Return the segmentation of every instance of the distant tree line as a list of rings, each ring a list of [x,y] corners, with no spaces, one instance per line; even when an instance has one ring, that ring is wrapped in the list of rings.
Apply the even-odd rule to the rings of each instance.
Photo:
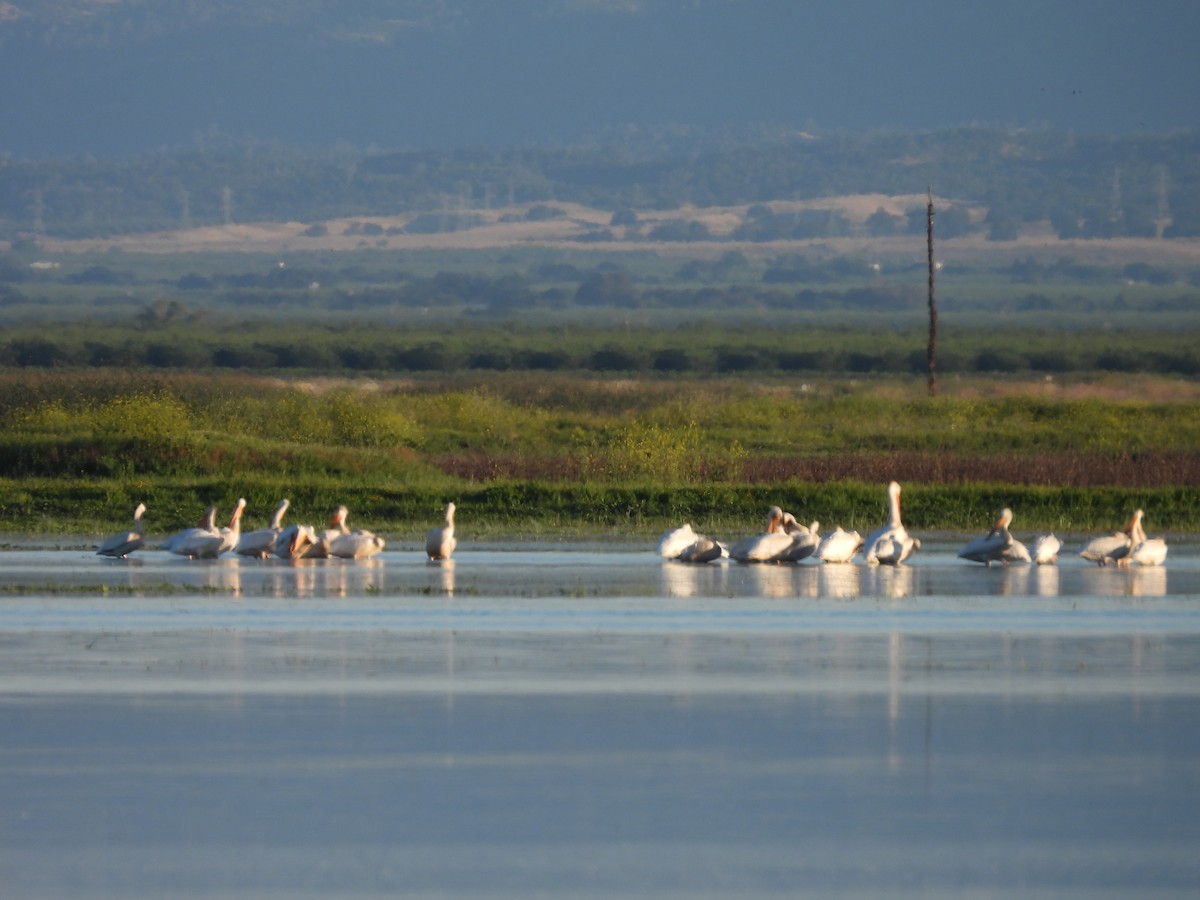
[[[0,366],[24,369],[109,368],[160,370],[301,370],[307,372],[351,372],[376,375],[407,373],[451,374],[464,371],[529,372],[581,372],[647,375],[832,374],[922,374],[927,361],[919,334],[899,332],[884,337],[819,330],[783,344],[775,331],[765,330],[738,334],[712,330],[682,338],[671,331],[643,330],[631,334],[610,330],[566,341],[553,331],[532,329],[507,335],[503,341],[484,328],[469,334],[411,336],[403,329],[350,329],[319,331],[281,328],[274,336],[264,335],[262,326],[235,331],[192,324],[133,332],[119,328],[71,330],[61,334],[17,333],[0,343]],[[1076,335],[1071,341],[1035,341],[1019,332],[976,332],[946,341],[938,361],[941,372],[962,374],[1107,372],[1144,373],[1194,377],[1200,374],[1200,353],[1186,335],[1143,334],[1136,340],[1115,341],[1107,334]]]
[[[133,159],[4,160],[0,168],[0,240],[28,240],[42,232],[71,239],[237,221],[300,221],[316,236],[334,218],[416,214],[405,230],[442,231],[474,227],[468,210],[525,203],[535,221],[562,215],[554,202],[576,202],[613,211],[612,226],[647,241],[705,240],[707,228],[699,222],[676,222],[642,228],[633,210],[674,210],[686,205],[751,207],[735,236],[742,241],[845,234],[847,221],[830,212],[775,213],[769,201],[867,193],[914,194],[932,184],[937,195],[951,199],[938,213],[941,238],[981,231],[994,240],[1010,240],[1024,223],[1048,221],[1063,238],[1200,236],[1200,131],[1134,136],[1085,136],[1053,131],[1013,131],[974,127],[937,131],[764,138],[738,145],[670,142],[653,151],[614,147],[556,149],[372,152],[344,148],[324,153],[262,143],[248,149],[167,151]],[[920,222],[879,209],[862,227],[875,235],[920,230]],[[359,231],[365,240],[387,237],[379,223],[363,223]],[[969,208],[986,209],[986,218],[975,222]],[[597,229],[583,239],[604,239],[606,229]]]

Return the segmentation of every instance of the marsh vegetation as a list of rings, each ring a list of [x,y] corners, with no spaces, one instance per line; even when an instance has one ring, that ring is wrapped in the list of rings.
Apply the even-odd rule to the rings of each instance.
[[[1103,527],[1124,517],[1132,504],[1152,509],[1156,528],[1193,529],[1200,525],[1200,418],[1195,415],[1197,388],[1141,376],[1076,383],[961,381],[935,400],[923,396],[923,380],[647,379],[515,374],[418,380],[314,379],[112,372],[11,372],[0,377],[1,529],[76,532],[106,529],[144,499],[163,530],[191,522],[207,502],[229,507],[239,495],[249,498],[251,515],[265,516],[282,495],[310,518],[346,502],[360,521],[415,537],[448,499],[456,499],[473,533],[649,533],[665,524],[687,519],[732,526],[755,521],[775,501],[852,528],[879,518],[880,484],[893,477],[906,481],[906,517],[928,528],[973,528],[984,511],[1000,505],[1019,507],[1024,525],[1065,529]]]

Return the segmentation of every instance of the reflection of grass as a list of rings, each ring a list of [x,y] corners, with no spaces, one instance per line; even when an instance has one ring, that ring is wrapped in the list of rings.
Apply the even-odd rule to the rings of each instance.
[[[1200,529],[1200,392],[1191,383],[1134,377],[1090,383],[949,384],[938,399],[926,398],[923,381],[623,379],[520,375],[432,384],[341,383],[328,387],[258,378],[40,373],[0,376],[0,530],[30,533],[110,533],[127,521],[135,502],[146,500],[151,536],[191,524],[209,502],[227,512],[239,495],[250,500],[244,527],[261,527],[281,496],[291,499],[290,521],[322,523],[336,505],[347,504],[356,524],[405,540],[418,540],[451,498],[460,505],[460,526],[467,535],[641,535],[688,519],[701,526],[741,531],[776,503],[807,519],[862,529],[882,521],[882,484],[893,477],[905,484],[905,518],[920,528],[975,528],[996,506],[1012,506],[1025,527],[1072,529],[1110,527],[1141,505],[1156,529]]]
[[[103,584],[58,584],[53,582],[17,584],[0,582],[0,593],[17,596],[40,595],[129,596],[206,595],[237,593],[237,589],[210,585],[199,586],[164,581],[156,583],[136,586]]]

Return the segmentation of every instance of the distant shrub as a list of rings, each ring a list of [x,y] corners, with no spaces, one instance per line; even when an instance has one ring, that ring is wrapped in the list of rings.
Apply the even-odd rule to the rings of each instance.
[[[684,350],[675,348],[668,348],[657,352],[654,357],[652,367],[655,371],[664,372],[687,372],[693,367],[692,357]]]
[[[716,356],[716,367],[718,372],[725,373],[748,371],[757,368],[760,364],[760,355],[751,349],[739,348],[718,348]]]
[[[689,220],[673,220],[657,225],[647,233],[647,238],[652,241],[679,242],[704,241],[711,239],[711,234],[707,226],[701,222]]]
[[[385,448],[400,446],[416,446],[420,441],[421,430],[412,420],[400,412],[382,398],[365,397],[357,393],[346,391],[329,394],[322,399],[321,404],[328,416],[334,441],[342,445],[368,448],[372,447]]]
[[[262,369],[274,367],[278,361],[275,354],[263,348],[251,346],[252,347],[225,347],[213,351],[212,358],[213,365],[225,368],[256,369]]]
[[[511,367],[511,359],[509,354],[499,351],[477,351],[468,355],[467,366],[471,369],[488,369],[498,371],[505,371]]]
[[[451,367],[450,358],[443,346],[439,342],[395,350],[391,357],[391,368],[407,371],[445,371]]]
[[[535,351],[526,351],[522,356],[525,369],[554,371],[566,368],[571,360],[566,352],[560,350],[548,351]]]
[[[142,438],[169,439],[181,441],[186,439],[191,428],[191,417],[187,406],[177,398],[167,393],[135,393],[113,398],[96,409],[94,415],[94,430],[100,434],[127,435]]]
[[[979,372],[990,372],[1009,373],[1019,371],[1026,367],[1025,359],[1015,352],[996,349],[986,349],[977,354],[973,362],[973,370]]]
[[[677,484],[694,480],[702,470],[702,459],[699,450],[699,434],[695,423],[668,429],[655,424],[639,421],[592,439],[581,450],[581,468],[591,476],[612,479]]]
[[[604,348],[594,352],[589,359],[589,367],[597,371],[630,371],[639,368],[638,362],[631,354],[617,348]]]
[[[68,352],[56,342],[46,339],[31,338],[14,340],[7,347],[4,355],[11,364],[21,367],[52,367],[69,362]]]
[[[566,212],[560,208],[543,204],[539,204],[531,207],[525,214],[526,221],[534,222],[547,221],[566,217]]]

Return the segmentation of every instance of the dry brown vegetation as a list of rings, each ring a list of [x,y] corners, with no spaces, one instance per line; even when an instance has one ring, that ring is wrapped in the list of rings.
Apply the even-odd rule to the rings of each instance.
[[[622,227],[611,228],[614,240],[579,244],[575,239],[596,229],[609,227],[612,212],[565,202],[551,203],[565,215],[545,221],[524,220],[531,206],[446,211],[447,217],[465,214],[484,224],[461,230],[430,234],[408,234],[401,231],[417,214],[332,219],[322,223],[328,232],[315,238],[304,234],[313,222],[258,222],[76,240],[46,238],[41,246],[45,253],[82,253],[115,250],[138,253],[247,252],[278,253],[305,250],[345,251],[372,248],[399,251],[436,250],[477,250],[537,246],[614,251],[647,249],[647,244]],[[989,241],[981,234],[954,238],[939,245],[945,255],[963,263],[1028,259],[1053,261],[1065,255],[1081,264],[1114,264],[1133,260],[1160,265],[1194,265],[1200,263],[1200,239],[1119,238],[1100,240],[1059,240],[1050,228],[1035,224],[1025,227],[1014,241]],[[750,256],[803,251],[823,256],[869,255],[878,261],[912,260],[917,245],[912,236],[818,238],[761,242],[733,242],[726,238],[744,219],[748,206],[638,210],[642,230],[673,221],[700,222],[714,235],[712,241],[660,242],[648,245],[664,256],[708,257],[736,249]],[[833,210],[859,225],[880,207],[896,215],[925,204],[925,195],[862,194],[801,201],[776,201],[767,205],[778,211]],[[366,220],[394,233],[372,237],[346,231]],[[937,203],[955,202],[935,197]]]

